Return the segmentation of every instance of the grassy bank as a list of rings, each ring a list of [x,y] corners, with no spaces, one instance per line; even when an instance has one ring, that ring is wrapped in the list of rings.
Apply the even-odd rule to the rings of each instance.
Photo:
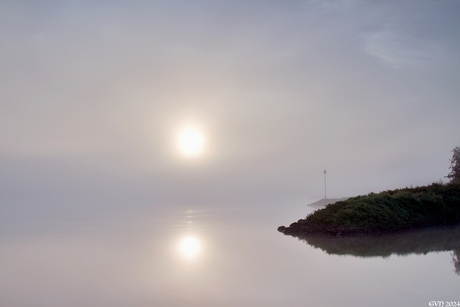
[[[317,210],[305,218],[293,223],[288,227],[281,226],[277,229],[285,234],[296,235],[325,234],[330,235],[361,235],[379,233],[388,233],[420,228],[460,224],[460,183],[451,183],[449,184],[434,184],[427,186],[401,189],[355,197],[329,205],[323,209]]]

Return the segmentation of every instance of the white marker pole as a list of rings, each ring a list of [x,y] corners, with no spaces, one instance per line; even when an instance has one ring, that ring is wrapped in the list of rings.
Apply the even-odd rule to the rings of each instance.
[[[325,199],[327,199],[326,194],[326,175],[327,173],[325,169],[323,173],[324,173],[324,183],[325,193],[324,196],[325,194]]]

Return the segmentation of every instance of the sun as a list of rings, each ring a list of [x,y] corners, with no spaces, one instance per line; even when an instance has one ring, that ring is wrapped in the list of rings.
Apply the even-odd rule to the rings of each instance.
[[[187,157],[197,157],[203,154],[205,145],[205,138],[203,132],[199,129],[195,127],[186,127],[179,131],[176,137],[176,143],[179,150],[181,154]]]

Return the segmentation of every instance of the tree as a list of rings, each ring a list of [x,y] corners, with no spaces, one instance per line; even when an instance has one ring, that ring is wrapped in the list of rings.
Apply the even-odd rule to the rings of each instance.
[[[460,182],[460,147],[456,147],[452,150],[453,154],[452,159],[450,159],[451,165],[449,168],[452,171],[445,177],[448,178],[453,182]]]

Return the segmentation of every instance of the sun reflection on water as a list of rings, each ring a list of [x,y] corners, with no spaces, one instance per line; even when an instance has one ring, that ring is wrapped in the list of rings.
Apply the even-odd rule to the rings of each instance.
[[[182,256],[188,259],[192,259],[196,258],[201,254],[202,250],[202,243],[200,239],[195,236],[189,235],[181,238],[178,244],[178,250],[181,256]]]
[[[196,228],[200,228],[204,220],[208,217],[207,213],[201,210],[188,209],[178,213],[174,220],[180,230],[177,234],[176,240],[172,241],[174,252],[176,256],[183,260],[191,261],[194,263],[200,262],[203,257],[207,256],[208,250],[205,250],[207,246],[205,238]]]

